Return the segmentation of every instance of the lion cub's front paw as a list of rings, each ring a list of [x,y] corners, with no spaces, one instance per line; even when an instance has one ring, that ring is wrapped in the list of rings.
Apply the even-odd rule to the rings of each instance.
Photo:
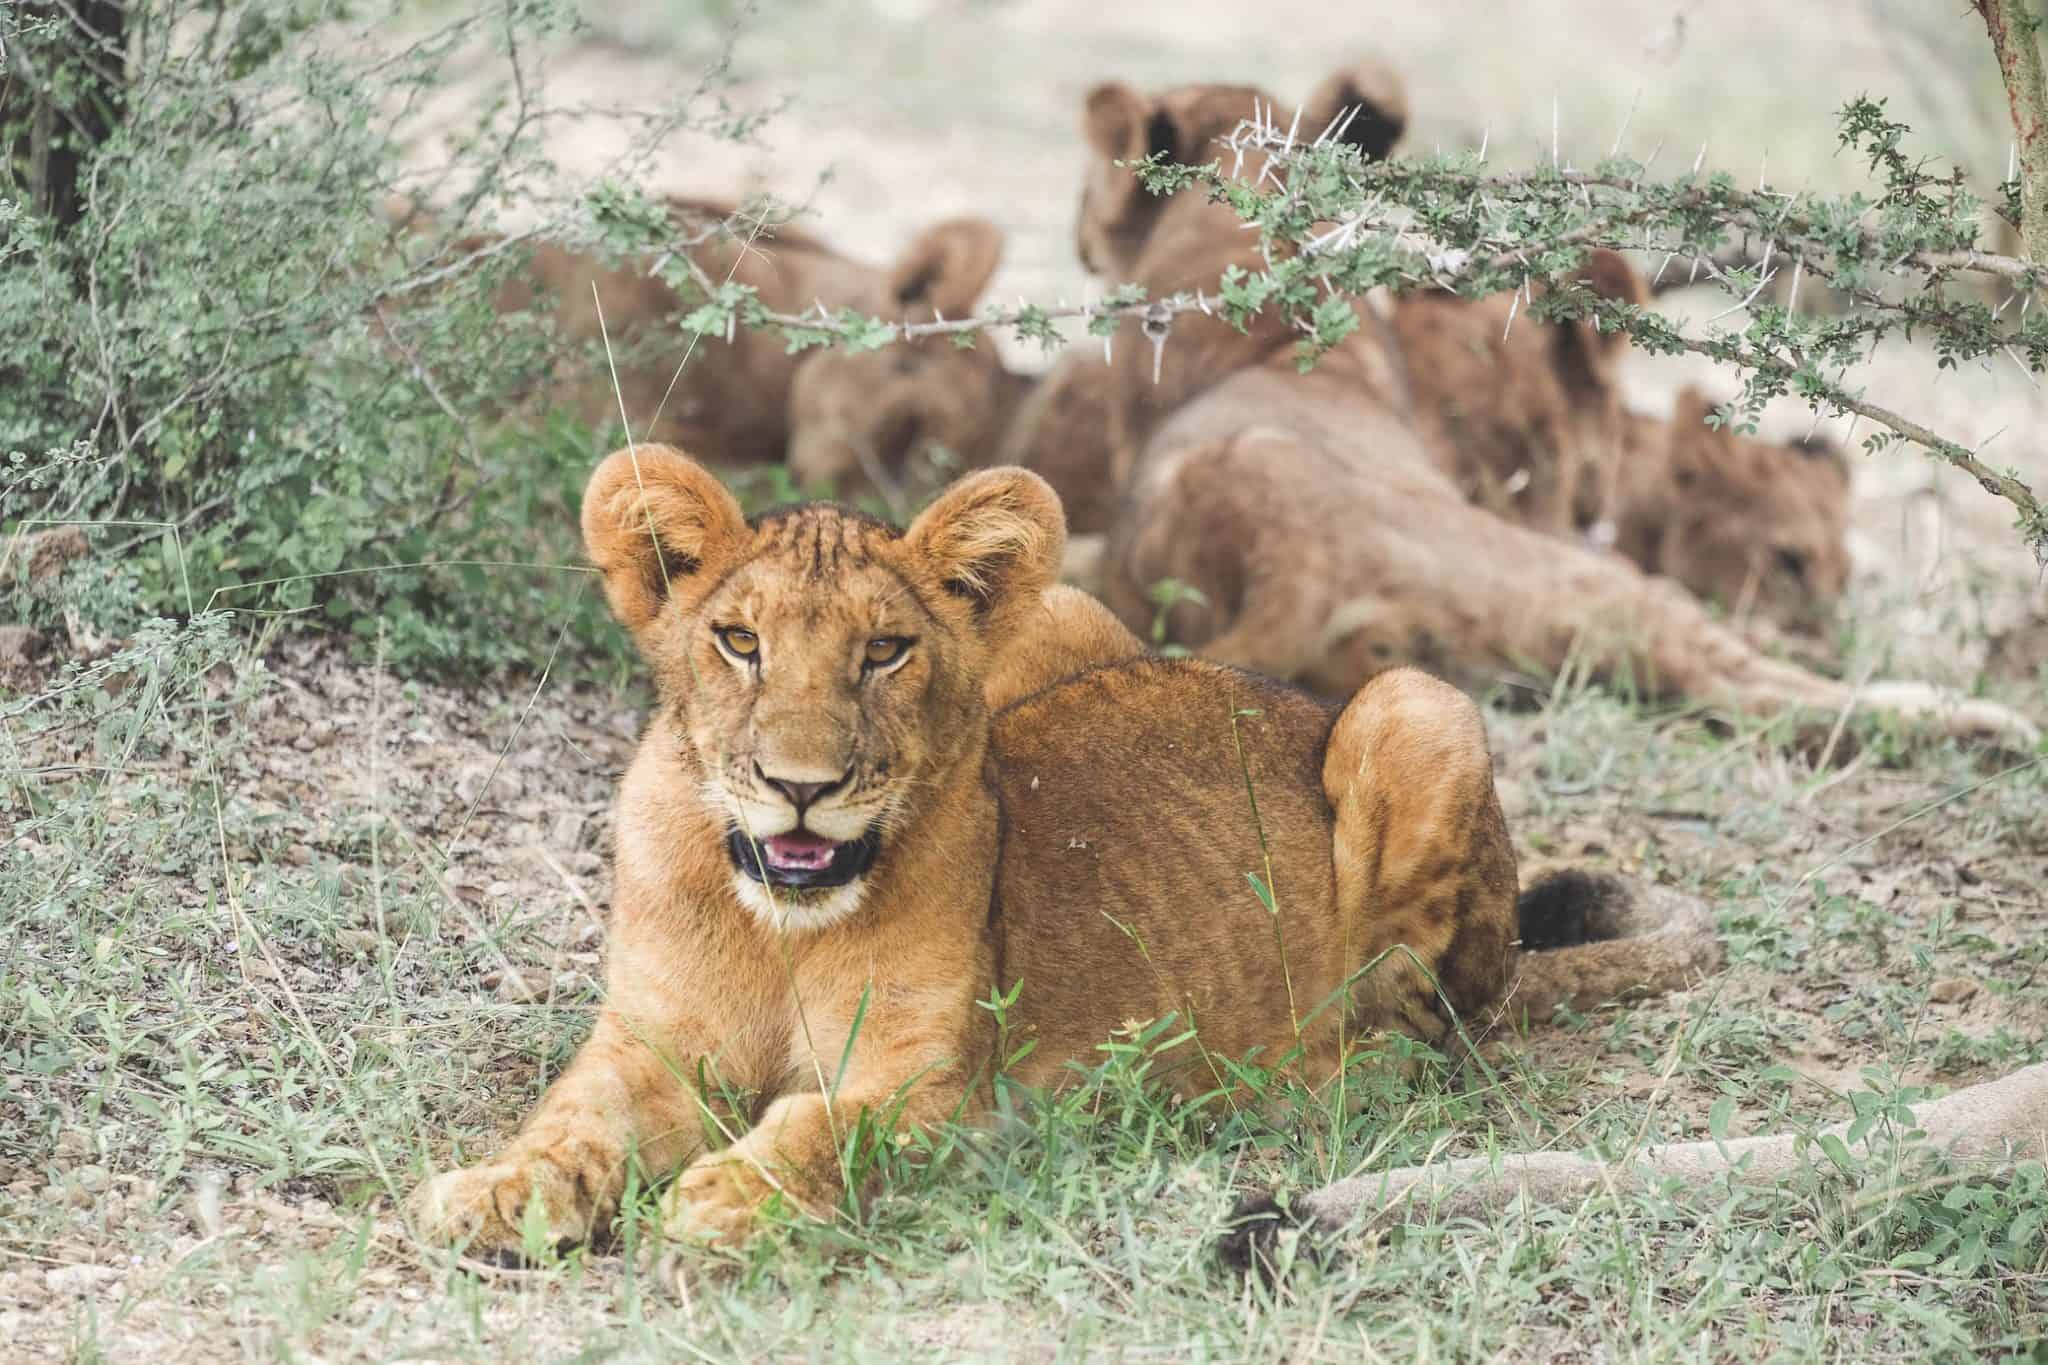
[[[662,1205],[664,1225],[671,1235],[728,1247],[743,1242],[755,1229],[762,1208],[780,1189],[757,1164],[729,1150],[704,1156],[687,1168],[664,1194]]]
[[[558,1246],[588,1241],[600,1212],[572,1174],[545,1157],[525,1160],[504,1159],[435,1176],[418,1187],[406,1202],[406,1212],[423,1238],[441,1244],[465,1244],[476,1253],[518,1252],[524,1245],[529,1203],[538,1199],[544,1244]]]

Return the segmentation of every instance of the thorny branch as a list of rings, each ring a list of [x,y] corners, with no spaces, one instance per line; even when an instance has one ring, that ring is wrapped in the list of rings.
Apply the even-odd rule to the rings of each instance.
[[[729,336],[736,325],[779,328],[794,349],[831,342],[862,350],[898,341],[1002,329],[1045,344],[1057,340],[1056,320],[1079,319],[1106,342],[1122,319],[1137,318],[1157,357],[1176,317],[1195,309],[1243,327],[1261,311],[1278,310],[1302,336],[1298,355],[1304,369],[1357,325],[1350,302],[1372,290],[1444,289],[1474,297],[1561,276],[1592,246],[1650,253],[1659,280],[1679,260],[1689,281],[1705,273],[1739,300],[1695,335],[1648,309],[1576,291],[1551,290],[1542,301],[1546,317],[1594,319],[1603,330],[1622,330],[1651,353],[1692,352],[1741,369],[1749,375],[1734,420],[1751,420],[1771,397],[1794,394],[1818,411],[1860,417],[1883,429],[1865,441],[1874,450],[1895,439],[1916,443],[2014,506],[2022,533],[2041,564],[2048,567],[2048,512],[2016,473],[1991,468],[1967,447],[1844,385],[1844,379],[1890,331],[1931,333],[1943,368],[2000,351],[2029,373],[2048,369],[2048,316],[2027,317],[2032,290],[2048,283],[2048,264],[1976,249],[1976,204],[1955,174],[1934,175],[1898,150],[1906,127],[1883,118],[1883,104],[1859,99],[1843,110],[1842,143],[1865,154],[1883,182],[1883,195],[1832,200],[1768,188],[1738,189],[1726,175],[1700,175],[1700,159],[1676,182],[1652,182],[1645,167],[1612,157],[1590,171],[1562,165],[1495,173],[1472,157],[1364,162],[1326,132],[1308,140],[1264,109],[1221,143],[1225,155],[1203,168],[1143,163],[1137,173],[1155,194],[1196,188],[1226,203],[1262,235],[1265,274],[1226,273],[1215,289],[1150,301],[1133,285],[1077,306],[995,308],[969,318],[890,322],[822,308],[795,315],[766,310],[742,287],[716,285],[686,254],[671,252],[675,277],[708,300],[684,327]],[[1758,297],[1782,269],[1834,290],[1858,308],[1846,319],[1812,322]],[[1947,296],[1939,287],[1958,274],[1986,277],[2011,285],[2022,304],[2013,312]],[[1720,317],[1746,308],[1751,315],[1741,334],[1712,329]],[[1899,298],[1890,284],[1912,271],[1924,278]],[[1256,178],[1243,172],[1248,156],[1264,159]]]
[[[2029,372],[2048,368],[2048,337],[2037,318],[2014,331],[1996,331],[1997,312],[1946,298],[1933,286],[1957,270],[1995,276],[2029,291],[2044,275],[2032,260],[1907,241],[1883,210],[1952,221],[1928,235],[1960,237],[1969,205],[1954,180],[1929,177],[1895,152],[1900,126],[1882,121],[1877,105],[1845,110],[1845,142],[1865,147],[1889,181],[1886,199],[1841,206],[1768,190],[1738,191],[1722,177],[1677,187],[1649,185],[1640,167],[1488,174],[1462,167],[1388,162],[1342,164],[1340,203],[1286,188],[1254,200],[1211,168],[1177,177],[1230,197],[1245,217],[1333,256],[1357,242],[1354,261],[1317,261],[1318,280],[1414,288],[1418,259],[1428,284],[1464,293],[1484,293],[1560,272],[1559,249],[1600,246],[1687,258],[1751,306],[1769,279],[1771,258],[1841,291],[1864,310],[1848,323],[1799,325],[1786,311],[1766,305],[1741,337],[1687,335],[1650,310],[1599,298],[1559,301],[1560,315],[1596,317],[1602,329],[1622,329],[1651,351],[1690,351],[1750,371],[1749,406],[1791,391],[1818,409],[1863,417],[1967,473],[1987,491],[2010,502],[2036,559],[2048,567],[2048,516],[2032,490],[2013,473],[1993,470],[1964,445],[1841,385],[1852,354],[1895,328],[1932,330],[1944,365],[1998,348]],[[1303,145],[1268,118],[1241,124],[1228,146],[1313,172],[1286,182],[1330,185],[1329,170],[1349,154],[1321,139]],[[1723,264],[1712,232],[1692,231],[1702,225],[1741,230],[1763,243],[1762,263]],[[1869,279],[1911,270],[1926,272],[1929,287],[1903,300],[1886,296]],[[1489,224],[1526,227],[1548,208],[1553,221],[1488,240]],[[1320,222],[1349,208],[1333,230]],[[1564,228],[1566,209],[1583,221]],[[1467,211],[1445,213],[1444,201]]]

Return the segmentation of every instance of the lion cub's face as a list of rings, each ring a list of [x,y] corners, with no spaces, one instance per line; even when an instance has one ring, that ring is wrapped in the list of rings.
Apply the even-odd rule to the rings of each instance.
[[[904,532],[834,504],[811,504],[747,521],[726,489],[687,457],[666,447],[642,447],[611,455],[594,474],[584,499],[584,535],[616,615],[633,631],[683,735],[700,796],[724,825],[735,892],[742,903],[778,930],[817,929],[855,911],[898,840],[913,838],[950,772],[979,753],[987,735],[983,685],[992,659],[1056,573],[1064,530],[1058,500],[1040,479],[1021,470],[992,470],[956,485]]]
[[[1850,469],[1842,453],[1823,442],[1773,443],[1705,425],[1712,403],[1694,390],[1679,399],[1671,424],[1672,507],[1661,545],[1660,570],[1732,612],[1757,612],[1783,625],[1798,628],[1819,624],[1845,591],[1852,568],[1846,542],[1851,502]]]
[[[708,796],[729,820],[728,847],[742,899],[758,912],[783,924],[837,918],[858,904],[860,884],[886,841],[905,825],[916,778],[958,745],[959,734],[943,723],[979,694],[968,650],[924,604],[890,560],[897,532],[837,507],[815,504],[759,522],[753,554],[704,599],[685,640],[691,674],[677,690]]]

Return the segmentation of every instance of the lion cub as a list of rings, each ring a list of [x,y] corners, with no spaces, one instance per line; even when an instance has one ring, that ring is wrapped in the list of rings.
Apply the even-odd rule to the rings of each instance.
[[[1216,1059],[1252,1056],[1326,1081],[1361,1036],[1393,1029],[1434,1044],[1521,982],[1515,1002],[1532,1010],[1679,984],[1716,957],[1710,927],[1680,915],[1670,935],[1519,955],[1516,938],[1549,947],[1619,934],[1637,914],[1618,884],[1577,874],[1539,884],[1523,901],[1479,712],[1461,692],[1411,669],[1383,673],[1341,707],[1219,664],[1152,657],[1092,599],[1054,585],[1064,534],[1060,502],[1036,474],[1002,467],[962,479],[903,531],[833,504],[807,504],[750,519],[711,474],[675,449],[642,446],[610,455],[585,492],[583,530],[609,600],[654,673],[661,700],[620,790],[607,998],[589,1040],[503,1153],[424,1183],[411,1207],[429,1235],[486,1249],[515,1249],[532,1200],[553,1238],[579,1241],[607,1226],[634,1158],[651,1179],[681,1171],[667,1197],[674,1223],[714,1239],[740,1238],[772,1198],[823,1216],[843,1197],[841,1152],[851,1135],[971,1118],[991,1096],[996,1021],[979,1003],[1012,991],[1005,1055],[1037,1042],[1009,1074],[1030,1087],[1056,1087],[1125,1021],[1179,1014],[1198,1038],[1162,1057],[1156,1075],[1209,1090],[1234,1084]],[[724,1115],[714,1080],[763,1097],[751,1115]]]

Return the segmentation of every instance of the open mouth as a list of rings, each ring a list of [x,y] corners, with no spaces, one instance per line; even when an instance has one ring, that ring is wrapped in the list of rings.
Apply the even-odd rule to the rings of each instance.
[[[854,841],[833,841],[803,830],[754,840],[736,828],[728,835],[728,852],[735,866],[747,877],[769,885],[794,889],[829,888],[846,885],[868,871],[879,851],[880,837],[873,828]]]

